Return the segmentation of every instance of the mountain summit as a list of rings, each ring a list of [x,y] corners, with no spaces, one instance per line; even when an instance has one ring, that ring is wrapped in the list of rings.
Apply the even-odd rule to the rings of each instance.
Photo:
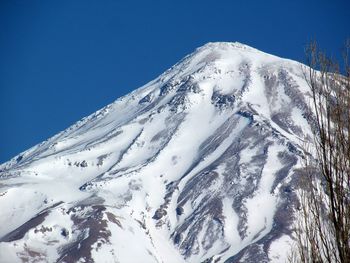
[[[246,262],[283,262],[290,248],[293,219],[298,203],[296,192],[299,186],[300,166],[303,142],[311,133],[308,100],[310,90],[303,76],[303,64],[267,54],[240,43],[208,43],[183,59],[156,79],[78,122],[62,132],[22,153],[0,167],[0,262]]]

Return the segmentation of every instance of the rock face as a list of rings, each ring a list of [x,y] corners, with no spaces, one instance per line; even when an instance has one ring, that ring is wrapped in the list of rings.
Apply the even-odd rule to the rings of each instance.
[[[64,131],[17,156],[0,166],[0,262],[283,262],[289,250],[291,227],[298,201],[296,196],[303,141],[310,136],[311,113],[308,105],[309,89],[303,78],[302,64],[276,57],[239,43],[209,43],[195,51],[156,79],[75,124]]]

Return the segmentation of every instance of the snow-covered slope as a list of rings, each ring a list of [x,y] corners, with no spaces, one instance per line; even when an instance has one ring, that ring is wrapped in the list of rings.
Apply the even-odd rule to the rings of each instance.
[[[308,99],[309,89],[303,77],[302,64],[270,55],[239,43],[209,43],[195,51],[156,79],[75,124],[64,131],[19,155],[0,167],[0,262],[253,262],[283,262],[289,248],[291,225],[297,200],[295,195],[303,142],[310,134]]]

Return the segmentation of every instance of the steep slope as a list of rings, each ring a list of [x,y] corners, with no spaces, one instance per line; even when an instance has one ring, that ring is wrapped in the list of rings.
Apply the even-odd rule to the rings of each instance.
[[[153,81],[78,122],[61,133],[17,156],[0,167],[0,215],[0,262],[244,262],[283,262],[290,240],[290,229],[297,200],[295,192],[300,174],[299,166],[303,142],[310,134],[308,99],[309,89],[303,78],[302,64],[276,57],[239,43],[210,43],[198,49]]]

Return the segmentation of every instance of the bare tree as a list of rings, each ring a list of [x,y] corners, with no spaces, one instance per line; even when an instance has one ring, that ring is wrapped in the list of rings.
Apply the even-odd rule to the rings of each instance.
[[[339,263],[350,262],[350,70],[348,60],[350,41],[348,41],[344,53],[343,71],[340,70],[339,64],[319,50],[315,42],[310,44],[306,50],[308,67],[305,72],[305,78],[312,91],[311,107],[314,113],[314,141],[308,148],[310,153],[305,159],[304,166],[305,176],[302,183],[303,188],[300,192],[300,207],[298,223],[295,230],[297,245],[290,258],[290,262],[326,262]]]

